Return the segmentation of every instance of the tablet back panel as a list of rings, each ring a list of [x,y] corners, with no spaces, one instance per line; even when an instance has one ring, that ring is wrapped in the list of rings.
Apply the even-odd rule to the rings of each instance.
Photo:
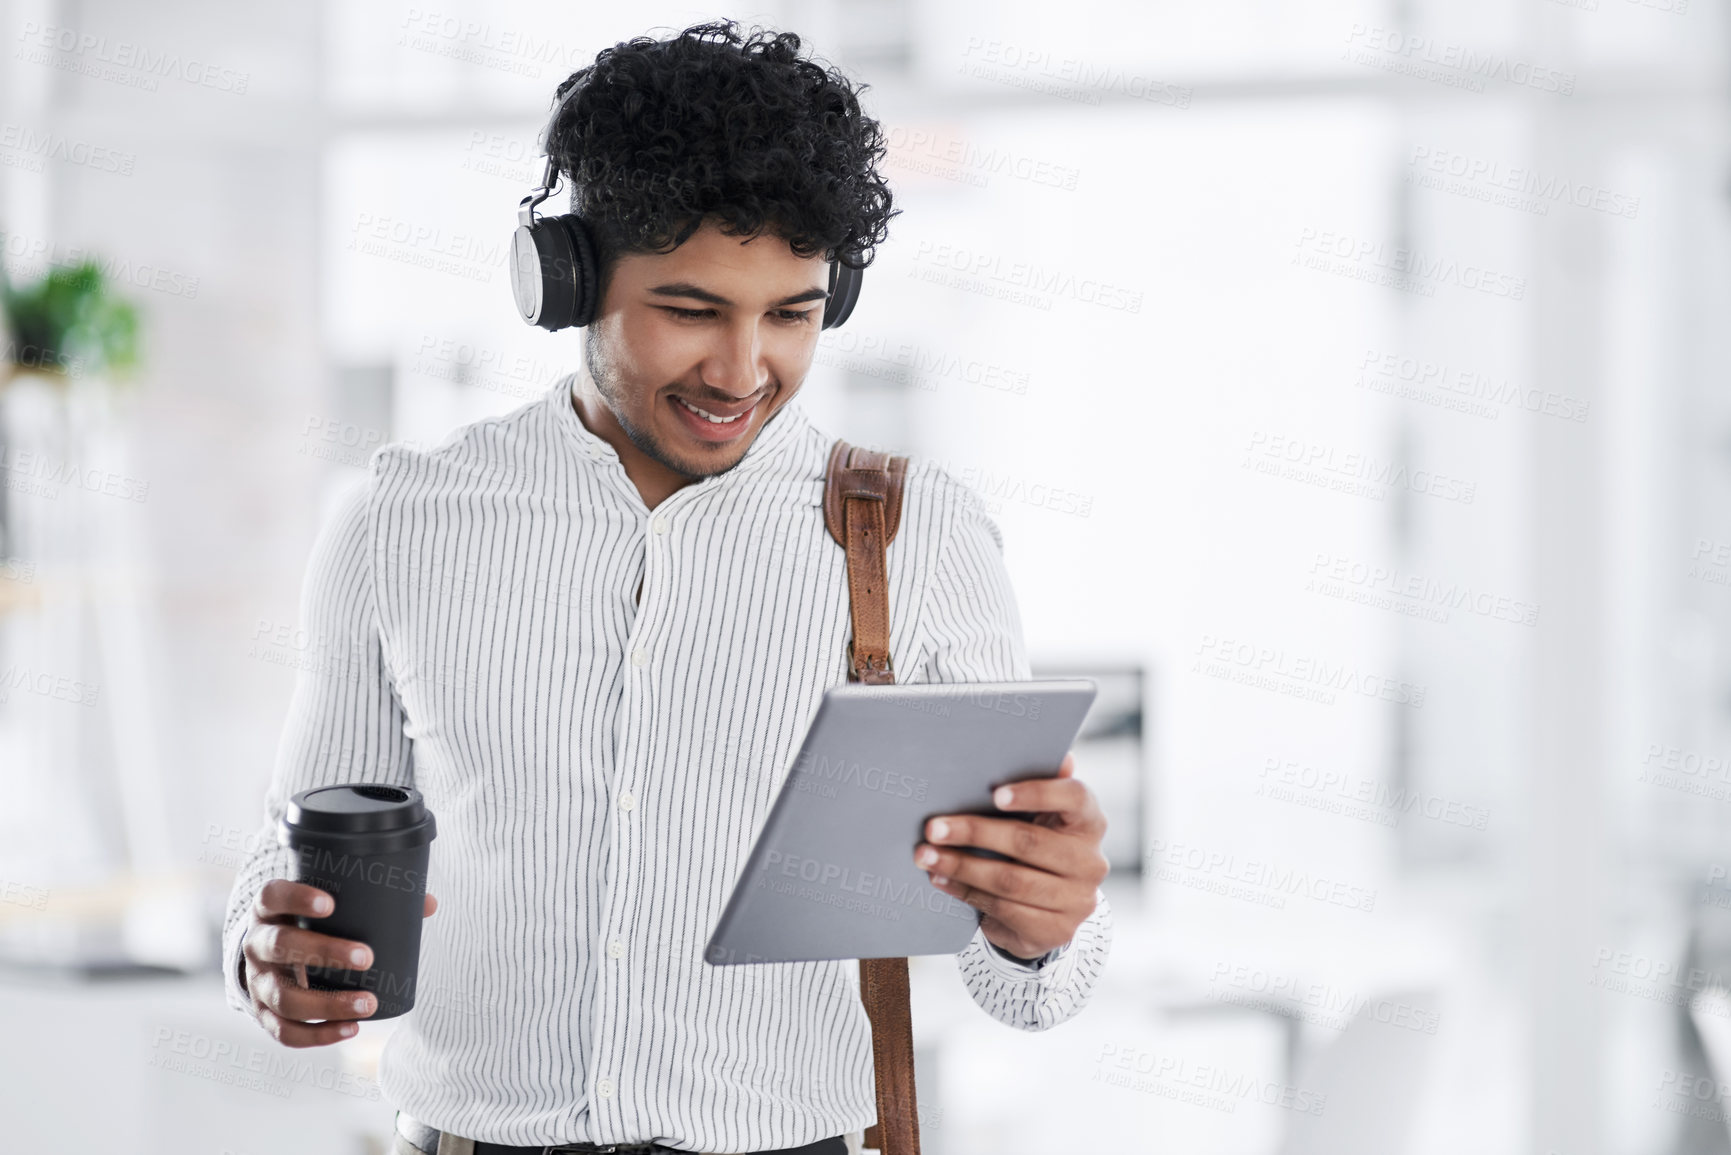
[[[828,689],[704,954],[713,965],[959,953],[979,925],[979,910],[938,890],[912,858],[929,817],[966,812],[1009,818],[991,804],[990,791],[1001,783],[1052,774],[1071,748],[1095,694],[1095,684],[1085,678],[1020,682],[875,686],[844,684]]]

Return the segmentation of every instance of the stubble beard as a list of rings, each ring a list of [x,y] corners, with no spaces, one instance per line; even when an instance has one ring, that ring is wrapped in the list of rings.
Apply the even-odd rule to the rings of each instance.
[[[697,479],[726,473],[738,465],[745,453],[723,467],[707,469],[690,461],[675,458],[646,430],[638,427],[627,417],[626,402],[628,393],[610,359],[605,355],[598,335],[593,326],[585,331],[585,361],[591,381],[623,431],[640,452],[663,467],[688,478]]]

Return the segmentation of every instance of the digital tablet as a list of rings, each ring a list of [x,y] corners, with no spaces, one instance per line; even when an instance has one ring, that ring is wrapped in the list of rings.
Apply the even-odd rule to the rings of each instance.
[[[912,858],[929,818],[946,814],[968,813],[1028,819],[996,808],[990,794],[999,784],[1054,775],[1076,738],[1097,690],[1088,678],[1013,682],[888,685],[841,684],[827,691],[704,952],[711,965],[953,954],[965,948],[979,925],[980,910],[939,890]]]

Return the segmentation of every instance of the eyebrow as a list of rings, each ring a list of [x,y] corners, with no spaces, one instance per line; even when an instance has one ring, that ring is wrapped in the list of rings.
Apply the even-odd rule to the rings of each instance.
[[[656,295],[696,299],[720,306],[731,307],[735,304],[726,298],[688,282],[680,282],[651,287],[648,291]],[[771,303],[771,307],[775,308],[822,299],[827,300],[830,294],[822,288],[812,288],[801,293],[793,295]]]

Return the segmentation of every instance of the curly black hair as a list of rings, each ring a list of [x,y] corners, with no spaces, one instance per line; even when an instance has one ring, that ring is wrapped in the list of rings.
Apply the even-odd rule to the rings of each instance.
[[[800,258],[820,254],[856,269],[868,266],[895,210],[888,184],[876,170],[887,149],[879,123],[861,112],[857,87],[835,69],[798,55],[802,40],[794,33],[756,30],[743,37],[733,20],[694,25],[666,41],[640,37],[616,44],[558,86],[554,105],[579,85],[548,130],[548,151],[571,185],[571,210],[582,215],[596,241],[602,286],[620,254],[672,252],[710,218],[729,236],[755,236],[767,230],[785,240]]]

